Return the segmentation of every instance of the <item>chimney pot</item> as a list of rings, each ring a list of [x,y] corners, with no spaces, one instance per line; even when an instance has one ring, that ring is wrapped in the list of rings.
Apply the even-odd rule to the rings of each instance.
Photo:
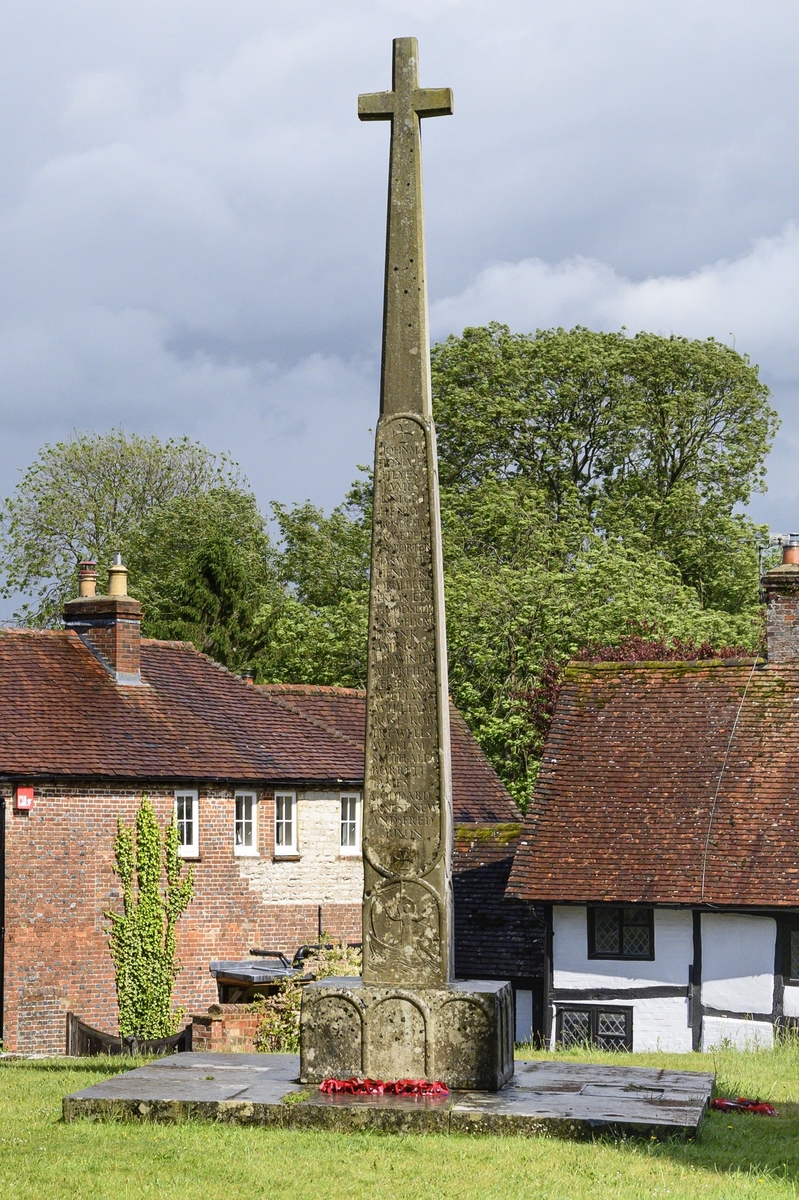
[[[97,571],[95,562],[90,560],[82,560],[78,565],[78,593],[80,598],[93,597],[96,593]]]
[[[95,594],[96,566],[87,560],[79,564],[80,593],[78,598],[64,603],[63,618],[66,629],[74,631],[119,685],[135,686],[141,684],[141,604],[127,595],[127,568],[123,565],[120,554],[115,554],[113,563],[109,571],[109,593],[101,597]]]
[[[783,544],[783,551],[782,560],[783,564],[799,564],[799,534],[795,533],[791,533],[788,538]]]
[[[128,572],[122,561],[122,557],[120,552],[115,552],[112,565],[109,569],[108,596],[127,596],[127,580]]]

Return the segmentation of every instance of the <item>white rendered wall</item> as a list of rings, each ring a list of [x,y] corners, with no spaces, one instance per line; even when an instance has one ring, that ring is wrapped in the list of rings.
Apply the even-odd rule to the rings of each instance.
[[[533,1011],[533,994],[531,990],[515,990],[515,1043],[526,1043],[531,1041],[532,1037]]]
[[[651,1051],[688,1052],[692,1051],[692,1032],[688,1022],[689,1005],[687,997],[657,997],[636,999],[629,1002],[633,1008],[633,1050],[637,1052]],[[619,999],[618,1004],[626,1003]]]
[[[776,922],[773,918],[730,914],[702,914],[702,1002],[706,1007],[746,1014],[772,1014],[773,1002]]]
[[[691,911],[656,907],[654,914],[654,941],[655,957],[652,961],[589,959],[587,940],[587,909],[581,906],[553,907],[553,988],[570,990],[611,989],[619,993],[617,998],[604,1001],[586,1000],[586,1005],[597,1007],[620,1005],[633,1008],[633,1050],[641,1051],[689,1052],[692,1048],[692,1036],[688,1021],[688,996],[624,999],[624,989],[661,986],[687,987],[689,967],[693,958],[693,928]],[[575,1000],[559,1002],[565,1004],[581,1003]],[[555,1022],[553,1016],[553,1046],[555,1034]]]
[[[653,961],[589,959],[587,943],[587,916],[586,907],[553,907],[553,988],[560,989],[611,988],[616,989],[656,986],[687,986],[689,966],[693,958],[692,913],[686,910],[656,908],[654,912],[654,934],[655,956]]]
[[[785,985],[784,992],[783,1009],[785,1017],[799,1017],[799,986]]]
[[[772,1048],[774,1041],[774,1031],[771,1022],[719,1017],[704,1016],[702,1026],[702,1050],[706,1051],[722,1044],[728,1044],[740,1050],[761,1048],[768,1049]]]
[[[297,861],[273,859],[271,855],[236,859],[242,874],[267,903],[309,904],[344,903],[361,904],[363,888],[363,871],[361,856],[342,856],[340,852],[340,794],[336,792],[309,792],[297,792],[297,846],[299,857]]]

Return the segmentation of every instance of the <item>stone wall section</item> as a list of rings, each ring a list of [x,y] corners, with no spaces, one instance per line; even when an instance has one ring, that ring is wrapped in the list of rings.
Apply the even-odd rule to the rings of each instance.
[[[303,905],[336,904],[360,906],[363,892],[363,869],[361,855],[342,855],[340,849],[340,792],[297,791],[297,856],[274,858],[274,802],[272,793],[260,803],[263,850],[260,858],[243,858],[239,860],[243,876],[266,903]],[[356,939],[360,942],[360,922]]]
[[[113,846],[118,816],[132,824],[143,792],[150,796],[163,829],[172,815],[175,789],[157,784],[118,788],[37,784],[31,812],[14,812],[12,788],[0,785],[6,800],[6,910],[5,1049],[23,1052],[64,1052],[65,1014],[69,1009],[90,1025],[116,1033],[117,1009],[105,911],[121,909],[120,885],[113,871]],[[310,839],[303,858],[303,838],[323,829],[326,837],[337,795],[299,800],[299,862],[273,862],[273,793],[261,794],[259,829],[260,859],[239,858],[233,853],[234,787],[199,788],[200,846],[195,868],[195,898],[179,924],[179,955],[183,965],[174,999],[191,1014],[217,1001],[216,983],[207,969],[211,959],[246,957],[250,947],[280,950],[291,956],[299,945],[315,941],[320,923],[333,937],[360,941],[360,860],[334,862],[326,849],[312,853]],[[197,787],[187,779],[175,785],[180,788]],[[329,887],[324,883],[328,869],[335,876]],[[336,827],[332,857],[339,848]]]

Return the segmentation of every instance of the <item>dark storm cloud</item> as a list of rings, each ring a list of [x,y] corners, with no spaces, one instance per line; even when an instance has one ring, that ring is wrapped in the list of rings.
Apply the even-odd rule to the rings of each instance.
[[[270,0],[144,0],[133,6],[31,0],[0,15],[0,274],[0,491],[6,492],[42,443],[79,429],[125,428],[198,437],[240,459],[260,498],[337,503],[359,463],[369,459],[377,396],[387,129],[355,119],[355,95],[389,86],[391,36],[419,36],[423,82],[455,88],[456,117],[424,123],[430,286],[435,335],[496,318],[526,329],[556,323],[658,329],[730,338],[760,363],[786,420],[772,466],[772,492],[756,510],[779,526],[793,519],[799,353],[794,328],[799,270],[797,139],[799,12],[791,3],[565,1],[557,5],[518,0],[445,0],[276,4]]]

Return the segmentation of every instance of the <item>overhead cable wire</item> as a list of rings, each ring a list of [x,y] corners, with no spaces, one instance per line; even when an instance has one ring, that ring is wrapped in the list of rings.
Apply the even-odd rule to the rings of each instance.
[[[728,741],[724,758],[717,782],[709,816],[708,825],[704,846],[702,866],[700,897],[700,902],[704,901],[707,862],[714,817],[722,781],[729,759],[732,744],[737,728],[748,690],[759,660],[755,658],[741,698]]]

